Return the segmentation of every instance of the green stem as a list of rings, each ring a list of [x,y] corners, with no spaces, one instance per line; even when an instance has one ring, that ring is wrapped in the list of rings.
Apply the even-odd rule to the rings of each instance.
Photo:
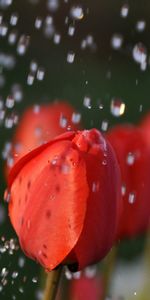
[[[54,270],[49,273],[48,273],[46,281],[45,292],[44,290],[43,300],[55,300],[57,292],[58,287],[61,274],[62,268],[63,267],[60,267],[55,270]]]
[[[107,257],[105,261],[105,268],[103,274],[103,291],[102,300],[105,300],[108,295],[109,288],[111,276],[115,265],[117,251],[117,247],[114,246],[111,250]]]

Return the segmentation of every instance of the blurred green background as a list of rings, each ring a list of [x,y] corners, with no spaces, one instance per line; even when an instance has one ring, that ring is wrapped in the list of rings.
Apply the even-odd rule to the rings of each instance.
[[[10,117],[14,114],[20,116],[23,111],[32,104],[38,104],[52,101],[57,98],[69,100],[81,114],[84,126],[87,128],[96,127],[101,130],[102,122],[107,121],[110,127],[118,123],[126,122],[137,123],[150,108],[150,71],[149,67],[150,31],[150,0],[133,0],[125,2],[120,0],[83,1],[42,1],[27,1],[20,0],[8,1],[0,0],[0,17],[4,19],[0,23],[0,55],[11,55],[16,62],[12,69],[5,67],[4,60],[0,59],[0,86],[0,100],[4,106],[0,111],[5,110],[5,117],[0,124],[1,168],[0,185],[0,299],[38,299],[37,293],[40,281],[39,272],[39,266],[24,256],[20,250],[14,250],[14,254],[9,254],[9,248],[4,252],[3,245],[7,246],[6,240],[16,237],[7,217],[7,206],[3,201],[3,195],[5,188],[3,151],[5,143],[10,141],[15,126],[6,129],[5,119]],[[142,252],[144,243],[144,236],[131,241],[123,241],[119,246],[120,259],[133,259]],[[34,59],[39,66],[45,69],[45,75],[42,81],[35,79],[32,85],[27,85],[27,78],[30,71],[30,64]],[[22,101],[16,102],[12,110],[5,106],[6,100],[11,91],[14,84],[20,84],[23,95]],[[135,45],[141,43],[146,57],[146,69],[142,71],[140,64],[133,59],[133,49]],[[125,113],[118,118],[113,115],[110,110],[111,101],[114,97],[125,103]],[[30,42],[25,55],[19,55],[17,51],[18,39],[23,34],[30,36]],[[45,37],[44,31],[46,16],[51,16],[53,20],[52,33]],[[70,12],[73,7],[81,7],[84,17],[78,20],[72,17]],[[112,46],[111,41],[115,34],[123,39],[122,46],[117,50]],[[17,30],[18,35],[16,43],[12,46],[8,41],[9,35],[13,29]],[[10,24],[10,19],[13,13],[18,13],[18,21],[15,27]],[[88,36],[92,36],[93,42],[83,50],[81,46]],[[42,25],[40,29],[35,29],[35,20],[40,16],[42,20]],[[145,29],[141,31],[137,29],[137,22],[142,20],[145,22]],[[91,98],[90,108],[86,107],[83,103],[85,95]],[[74,63],[67,63],[67,56],[70,52],[74,54]],[[76,30],[73,36],[68,35],[68,26],[73,26]],[[123,7],[128,7],[128,15],[123,18],[122,11]],[[9,28],[5,36],[1,35],[3,25]],[[56,33],[60,34],[60,43],[55,44]],[[56,5],[55,11],[51,8],[52,2]],[[1,272],[6,272],[6,276],[2,276]],[[15,272],[19,272],[15,279]]]

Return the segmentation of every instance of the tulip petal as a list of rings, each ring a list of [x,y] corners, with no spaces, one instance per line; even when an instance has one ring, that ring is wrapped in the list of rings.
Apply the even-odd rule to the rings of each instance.
[[[51,270],[58,266],[67,256],[77,242],[82,231],[87,207],[87,200],[89,191],[86,176],[86,171],[85,162],[77,149],[73,147],[70,141],[58,141],[51,143],[41,151],[36,151],[36,156],[31,155],[28,163],[26,158],[26,164],[22,164],[22,169],[18,167],[17,175],[15,175],[11,188],[11,200],[9,206],[9,212],[12,223],[19,237],[21,245],[26,254],[40,262],[46,269]]]
[[[71,140],[74,136],[75,135],[74,131],[70,131],[72,132],[67,132],[60,135],[51,141],[35,149],[24,156],[19,160],[11,170],[8,179],[8,184],[10,188],[11,186],[11,185],[15,178],[19,172],[27,162],[28,162],[42,151],[48,147],[46,146],[49,146],[56,142],[56,141]]]
[[[108,144],[97,130],[94,129],[87,133],[86,140],[83,135],[76,136],[74,140],[85,152],[83,152],[83,156],[86,163],[86,172],[88,180],[89,191],[89,196],[87,202],[87,210],[83,229],[80,237],[73,251],[74,254],[78,262],[78,270],[82,269],[87,265],[95,263],[103,258],[111,248],[115,238],[119,218],[118,209],[118,202],[122,200],[120,196],[121,186],[120,174],[118,164],[113,150],[109,143]],[[88,146],[86,146],[87,140],[88,142]]]

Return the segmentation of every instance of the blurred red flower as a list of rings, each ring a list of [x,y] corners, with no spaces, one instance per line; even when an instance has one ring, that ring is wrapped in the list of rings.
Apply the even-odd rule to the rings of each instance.
[[[108,132],[107,137],[114,149],[116,153],[120,167],[121,171],[122,179],[122,187],[123,209],[123,213],[120,222],[118,230],[118,238],[133,237],[136,235],[141,233],[147,229],[149,221],[150,215],[150,203],[149,199],[150,195],[150,186],[149,182],[150,174],[150,160],[149,149],[148,144],[143,134],[142,130],[134,126],[125,125],[123,126],[117,126]]]

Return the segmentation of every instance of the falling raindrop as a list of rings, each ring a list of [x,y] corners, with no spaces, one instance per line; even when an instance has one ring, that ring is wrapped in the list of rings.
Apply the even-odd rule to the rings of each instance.
[[[61,40],[61,35],[57,33],[54,34],[54,39],[53,39],[55,44],[59,44]]]
[[[109,125],[108,120],[103,120],[101,124],[101,130],[105,132],[108,130],[108,123]]]
[[[122,100],[117,98],[113,98],[111,101],[110,110],[113,116],[118,117],[122,116],[124,114],[125,110],[125,104]]]
[[[29,45],[30,39],[31,38],[27,35],[21,35],[21,37],[19,39],[17,47],[17,53],[21,56],[25,54]]]
[[[77,124],[81,121],[81,115],[82,114],[78,113],[73,112],[72,117],[71,121],[72,119],[72,123]]]
[[[32,72],[30,72],[27,77],[27,84],[31,86],[34,82],[35,76],[36,75]]]
[[[121,48],[123,43],[123,36],[120,34],[117,33],[113,35],[111,39],[111,45],[114,50],[117,50]]]
[[[13,0],[0,0],[0,8],[5,9],[6,9],[12,4]]]
[[[146,26],[146,22],[143,20],[139,20],[136,24],[136,30],[139,32],[143,32],[145,30]]]
[[[75,32],[75,26],[71,25],[70,25],[68,29],[68,34],[69,36],[73,36]]]
[[[35,24],[34,25],[36,29],[40,29],[42,27],[42,23],[43,21],[41,17],[39,15],[37,18],[36,16]]]
[[[71,51],[67,53],[67,62],[71,64],[74,62],[75,57],[75,53],[72,51]]]
[[[83,102],[83,104],[86,108],[91,109],[92,105],[91,104],[91,98],[89,96],[85,96]]]
[[[129,6],[127,3],[125,4],[121,7],[120,14],[122,18],[126,18],[128,16],[129,10]]]
[[[14,107],[14,103],[15,103],[14,99],[12,95],[9,95],[6,100],[6,107],[11,109],[12,108]]]
[[[14,45],[16,43],[18,35],[18,33],[16,29],[15,29],[11,31],[10,32],[8,36],[8,42],[10,45]]]
[[[39,67],[37,71],[37,80],[42,81],[44,79],[45,73],[45,69],[43,67]]]
[[[73,6],[70,11],[70,15],[73,19],[78,20],[82,20],[84,16],[84,14],[82,6],[78,5],[79,6]]]
[[[59,7],[59,0],[47,0],[47,6],[50,11],[53,12],[57,11]]]
[[[10,25],[12,26],[16,26],[18,21],[18,16],[19,18],[18,13],[13,13],[10,18]]]
[[[6,23],[2,22],[0,25],[0,35],[1,37],[5,37],[7,35],[8,29],[8,25]]]
[[[147,58],[147,52],[146,47],[141,43],[136,44],[133,48],[132,53],[134,61],[140,64],[140,65],[146,62]]]

